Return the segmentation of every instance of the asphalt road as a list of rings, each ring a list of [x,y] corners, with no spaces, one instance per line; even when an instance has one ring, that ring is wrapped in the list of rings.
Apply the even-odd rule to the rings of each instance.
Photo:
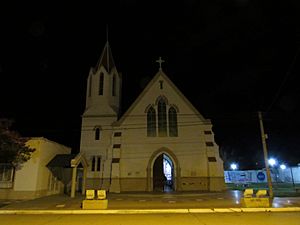
[[[0,224],[3,225],[99,225],[168,225],[166,224],[173,225],[300,225],[300,213],[298,212],[255,212],[250,212],[246,213],[190,213],[168,214],[137,214],[119,215],[121,214],[113,215],[0,215]]]

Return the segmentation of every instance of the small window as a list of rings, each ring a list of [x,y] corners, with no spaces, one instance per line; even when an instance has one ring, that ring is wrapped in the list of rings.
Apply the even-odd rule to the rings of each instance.
[[[203,132],[205,133],[203,134],[207,135],[212,134],[212,131],[207,130]]]
[[[116,96],[116,76],[117,75],[113,74],[112,83],[112,96]]]
[[[216,157],[208,157],[208,162],[216,162],[216,160],[217,162]]]
[[[96,159],[96,158],[94,155],[92,158],[91,169],[91,171],[95,171]]]
[[[163,80],[161,80],[159,81],[160,89],[163,89]]]
[[[121,158],[113,158],[112,161],[112,163],[119,163],[120,159]]]
[[[100,128],[96,128],[95,131],[95,140],[100,140]]]
[[[114,137],[120,137],[122,133],[120,132],[115,132],[114,135]]]
[[[10,164],[0,164],[0,181],[3,182],[12,182],[13,180],[13,175],[14,169],[12,165]],[[1,185],[0,187],[1,189]]]
[[[213,142],[206,142],[206,146],[214,146]]]
[[[99,94],[98,92],[99,95],[103,95],[104,85],[104,75],[101,71],[99,78]]]
[[[101,156],[98,156],[97,159],[97,166],[96,170],[99,171],[100,171],[101,165]]]
[[[115,144],[114,143],[113,148],[121,148],[121,144]]]

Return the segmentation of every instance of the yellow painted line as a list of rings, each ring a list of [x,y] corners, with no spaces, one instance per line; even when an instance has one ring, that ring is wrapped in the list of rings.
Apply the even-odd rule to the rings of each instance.
[[[211,208],[213,209],[205,208],[181,209],[119,209],[113,210],[109,209],[95,210],[82,210],[84,209],[78,210],[0,210],[0,215],[7,214],[11,215],[18,214],[155,214],[188,213],[227,213],[250,212],[300,212],[300,207],[286,207],[284,208]]]

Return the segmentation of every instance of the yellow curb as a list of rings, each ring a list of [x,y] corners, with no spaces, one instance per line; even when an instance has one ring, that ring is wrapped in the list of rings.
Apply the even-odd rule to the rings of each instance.
[[[10,215],[21,214],[155,214],[188,213],[226,213],[249,212],[300,212],[300,207],[287,207],[285,208],[216,208],[208,209],[210,208],[188,209],[130,209],[112,210],[108,209],[96,210],[82,210],[84,209],[78,210],[0,210],[0,215],[6,214]]]
[[[216,212],[212,209],[202,208],[198,208],[200,209],[189,209],[189,212],[192,213],[212,213]]]
[[[269,208],[268,210],[271,212],[289,212],[296,211],[300,211],[300,207],[287,207],[283,208]]]

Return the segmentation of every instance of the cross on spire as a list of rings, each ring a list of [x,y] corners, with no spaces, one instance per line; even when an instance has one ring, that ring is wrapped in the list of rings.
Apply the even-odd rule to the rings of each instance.
[[[155,61],[158,63],[159,63],[159,68],[160,72],[162,69],[161,64],[162,66],[162,63],[166,61],[162,60],[162,59],[160,56],[158,60]]]

